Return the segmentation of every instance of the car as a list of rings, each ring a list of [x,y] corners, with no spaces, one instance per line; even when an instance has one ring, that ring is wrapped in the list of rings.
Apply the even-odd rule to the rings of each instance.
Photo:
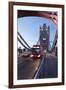
[[[24,52],[23,54],[22,52],[22,57],[30,57],[30,53],[28,52]]]

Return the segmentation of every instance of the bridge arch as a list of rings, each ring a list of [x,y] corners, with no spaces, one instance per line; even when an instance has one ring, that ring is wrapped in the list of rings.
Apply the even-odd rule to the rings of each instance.
[[[58,23],[54,23],[54,21],[52,19],[56,20],[54,19],[56,18],[52,18],[52,14],[53,15],[57,16],[57,12],[53,12],[45,11],[35,11],[23,10],[18,10],[18,18],[26,17],[31,16],[35,16],[45,18],[52,21],[55,25],[56,24]],[[56,26],[57,26],[58,25],[56,25]]]
[[[54,11],[50,12],[52,11],[48,12],[50,11],[35,11],[23,10],[18,10],[18,18],[22,17],[33,16],[37,16],[42,17],[47,19],[52,20],[52,21],[56,26],[57,28],[57,20],[58,22],[57,17],[57,12],[52,12]]]

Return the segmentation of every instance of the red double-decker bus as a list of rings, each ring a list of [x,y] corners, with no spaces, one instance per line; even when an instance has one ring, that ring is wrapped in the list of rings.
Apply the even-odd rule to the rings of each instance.
[[[31,57],[36,58],[40,58],[41,56],[41,49],[40,45],[33,45],[32,49],[31,52],[32,50]]]

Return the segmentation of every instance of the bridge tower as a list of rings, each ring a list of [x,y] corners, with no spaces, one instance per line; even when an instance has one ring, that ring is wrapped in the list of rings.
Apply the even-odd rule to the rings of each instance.
[[[42,28],[40,25],[40,44],[43,48],[47,50],[49,45],[49,36],[50,32],[49,34],[50,30],[50,27],[45,24],[43,24]]]

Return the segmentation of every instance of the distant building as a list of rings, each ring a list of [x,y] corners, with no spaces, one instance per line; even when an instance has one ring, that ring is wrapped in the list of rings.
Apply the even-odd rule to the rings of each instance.
[[[49,36],[50,32],[49,34],[50,28],[50,27],[45,24],[43,24],[42,28],[40,25],[40,44],[44,49],[48,49],[49,40]]]
[[[18,55],[22,53],[22,50],[20,46],[18,49]]]

